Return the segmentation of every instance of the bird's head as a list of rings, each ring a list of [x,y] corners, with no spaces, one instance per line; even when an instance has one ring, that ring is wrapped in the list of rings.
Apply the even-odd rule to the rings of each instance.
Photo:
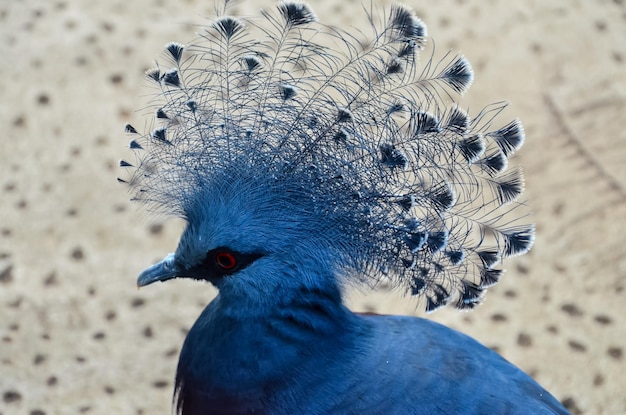
[[[284,287],[342,285],[348,281],[378,283],[382,274],[411,294],[425,299],[425,308],[430,312],[453,301],[458,308],[471,309],[479,303],[486,289],[498,281],[503,272],[497,266],[503,258],[525,253],[533,246],[534,228],[516,208],[524,187],[521,169],[508,169],[508,159],[523,143],[524,131],[518,120],[494,130],[491,123],[505,105],[489,106],[472,119],[461,107],[448,101],[469,88],[474,74],[466,58],[449,54],[440,62],[417,59],[427,42],[425,25],[405,6],[394,6],[382,30],[374,29],[375,39],[364,48],[354,36],[315,25],[316,16],[305,3],[288,1],[278,5],[278,16],[265,15],[268,25],[255,32],[253,23],[226,15],[211,23],[201,35],[200,45],[188,47],[173,42],[166,46],[169,69],[151,69],[146,75],[160,89],[155,99],[158,128],[140,137],[131,125],[126,130],[135,136],[130,145],[137,155],[137,164],[122,162],[122,167],[136,167],[128,181],[136,199],[164,213],[184,218],[188,222],[176,252],[140,275],[139,286],[180,276],[206,280],[223,289],[271,292]]]

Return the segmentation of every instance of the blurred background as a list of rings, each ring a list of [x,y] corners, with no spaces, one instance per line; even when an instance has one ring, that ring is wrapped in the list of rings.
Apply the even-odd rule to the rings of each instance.
[[[0,0],[0,415],[105,414],[169,414],[176,362],[186,332],[216,291],[210,286],[184,279],[136,290],[136,277],[142,269],[176,248],[181,222],[151,217],[130,201],[125,187],[116,183],[118,160],[129,155],[123,128],[128,121],[141,130],[152,120],[147,106],[151,91],[143,76],[169,40],[188,44],[215,13],[215,4],[206,0],[164,1]],[[442,57],[449,48],[463,52],[473,64],[476,80],[461,105],[473,114],[490,102],[509,100],[511,105],[501,117],[502,124],[518,116],[523,120],[528,140],[514,161],[524,166],[527,182],[526,197],[535,215],[538,240],[529,255],[505,263],[508,271],[500,284],[489,291],[484,305],[469,314],[446,309],[427,316],[472,335],[533,375],[575,414],[626,414],[626,325],[626,127],[626,2],[619,0],[535,0],[513,1],[409,0],[436,41],[436,55]],[[362,1],[310,0],[321,21],[344,29],[368,27]],[[415,314],[415,302],[398,292],[351,293],[351,308],[382,313]],[[231,10],[240,15],[257,15],[260,8],[273,8],[273,2],[248,0],[236,3]],[[390,2],[376,1],[373,8],[388,7]]]

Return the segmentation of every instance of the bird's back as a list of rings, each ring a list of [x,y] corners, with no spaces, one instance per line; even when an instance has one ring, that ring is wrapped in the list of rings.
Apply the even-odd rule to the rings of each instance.
[[[557,400],[529,376],[493,351],[467,336],[444,326],[425,319],[399,316],[363,316],[366,325],[370,325],[375,333],[360,366],[359,381],[355,381],[355,387],[366,385],[361,391],[364,413],[409,414],[562,414],[568,413]],[[339,413],[351,413],[348,406],[339,409]],[[367,379],[376,379],[373,385]]]

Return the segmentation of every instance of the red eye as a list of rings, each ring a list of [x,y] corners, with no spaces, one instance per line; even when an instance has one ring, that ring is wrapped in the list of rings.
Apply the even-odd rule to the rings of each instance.
[[[218,252],[215,256],[215,261],[218,266],[226,270],[230,270],[234,269],[237,265],[237,261],[235,257],[232,253],[228,252]]]

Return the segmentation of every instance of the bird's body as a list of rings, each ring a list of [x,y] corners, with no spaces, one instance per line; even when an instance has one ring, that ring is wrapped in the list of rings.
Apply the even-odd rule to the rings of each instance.
[[[192,415],[217,414],[474,414],[566,414],[560,403],[527,375],[494,352],[467,336],[428,320],[413,317],[352,314],[338,301],[337,292],[300,292],[299,298],[288,299],[265,315],[248,315],[232,309],[236,303],[220,296],[208,306],[189,333],[182,351],[178,371],[179,400],[182,413]]]
[[[138,286],[183,277],[211,282],[220,291],[191,328],[181,353],[176,379],[176,405],[181,415],[231,414],[514,414],[565,414],[566,410],[527,375],[490,350],[462,334],[420,318],[354,314],[343,305],[342,295],[349,286],[390,281],[420,299],[429,312],[453,302],[458,309],[472,309],[503,273],[497,266],[504,258],[525,253],[532,246],[534,230],[517,211],[524,183],[520,169],[507,169],[508,159],[523,143],[523,129],[517,120],[495,130],[490,126],[503,105],[490,106],[472,119],[451,100],[467,89],[473,78],[469,64],[461,55],[420,64],[417,56],[426,46],[426,28],[411,10],[395,5],[381,29],[373,23],[374,39],[366,46],[346,32],[314,25],[317,18],[305,3],[286,2],[257,25],[261,39],[250,34],[245,20],[222,16],[208,27],[199,45],[188,49],[174,42],[166,47],[173,69],[148,71],[148,77],[160,86],[156,118],[161,124],[151,133],[130,142],[138,163],[129,181],[136,198],[159,212],[180,216],[188,223],[175,252],[140,274]]]

